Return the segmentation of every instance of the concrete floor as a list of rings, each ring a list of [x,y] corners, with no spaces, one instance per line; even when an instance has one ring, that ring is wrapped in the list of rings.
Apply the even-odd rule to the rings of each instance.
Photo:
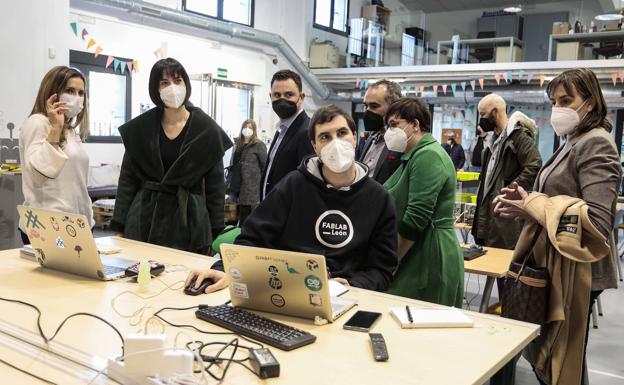
[[[619,289],[605,291],[601,296],[603,315],[598,317],[598,329],[590,328],[587,355],[588,359],[589,379],[591,385],[624,385],[624,287]],[[482,293],[485,282],[485,277],[467,273],[465,277],[466,287],[466,302],[464,307],[467,308],[467,302],[470,302],[469,310],[478,311]],[[522,358],[518,363],[517,370],[516,385],[539,385],[529,363]],[[498,295],[495,284],[490,303],[497,302]]]

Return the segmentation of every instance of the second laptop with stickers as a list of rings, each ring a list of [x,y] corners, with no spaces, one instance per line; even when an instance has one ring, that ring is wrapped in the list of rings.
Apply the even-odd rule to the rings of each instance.
[[[134,265],[136,261],[110,256],[100,255],[86,216],[82,215],[22,206],[18,204],[17,208],[24,225],[37,261],[41,266],[100,280],[112,280],[124,277],[126,269]]]
[[[221,253],[225,272],[228,279],[232,305],[245,308],[313,319],[318,316],[332,322],[356,305],[356,301],[330,296],[329,282],[324,255],[320,255],[228,244],[221,244]]]

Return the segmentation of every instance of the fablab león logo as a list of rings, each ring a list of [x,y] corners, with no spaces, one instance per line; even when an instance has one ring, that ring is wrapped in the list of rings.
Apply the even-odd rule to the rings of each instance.
[[[328,210],[319,216],[315,226],[316,237],[319,242],[324,245],[331,248],[340,248],[345,246],[352,240],[354,230],[351,220],[342,212],[338,210]]]

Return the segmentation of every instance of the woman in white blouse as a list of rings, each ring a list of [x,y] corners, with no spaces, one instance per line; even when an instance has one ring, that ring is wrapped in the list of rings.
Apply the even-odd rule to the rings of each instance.
[[[91,203],[87,190],[87,182],[89,166],[89,159],[82,142],[88,135],[89,125],[87,108],[86,81],[84,75],[77,69],[64,66],[58,66],[51,69],[42,80],[31,114],[25,121],[20,129],[19,148],[22,166],[22,183],[25,206],[83,214],[94,224]],[[29,243],[22,218],[19,220],[23,243]],[[80,125],[80,136],[75,130]]]

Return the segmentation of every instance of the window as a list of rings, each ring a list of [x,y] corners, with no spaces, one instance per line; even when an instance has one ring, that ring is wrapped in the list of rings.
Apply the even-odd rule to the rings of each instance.
[[[113,64],[106,68],[107,55],[100,55],[96,59],[92,53],[70,50],[70,65],[81,70],[87,79],[87,87],[89,95],[89,107],[90,133],[87,141],[93,143],[121,143],[121,137],[117,128],[131,119],[131,77],[127,69],[122,75],[119,71],[114,71]],[[117,59],[127,62],[132,60],[117,57]]]
[[[253,14],[254,0],[183,0],[183,10],[189,12],[222,20],[250,26],[253,26]]]
[[[314,27],[319,29],[347,36],[347,24],[348,16],[349,0],[315,0],[314,9]]]

